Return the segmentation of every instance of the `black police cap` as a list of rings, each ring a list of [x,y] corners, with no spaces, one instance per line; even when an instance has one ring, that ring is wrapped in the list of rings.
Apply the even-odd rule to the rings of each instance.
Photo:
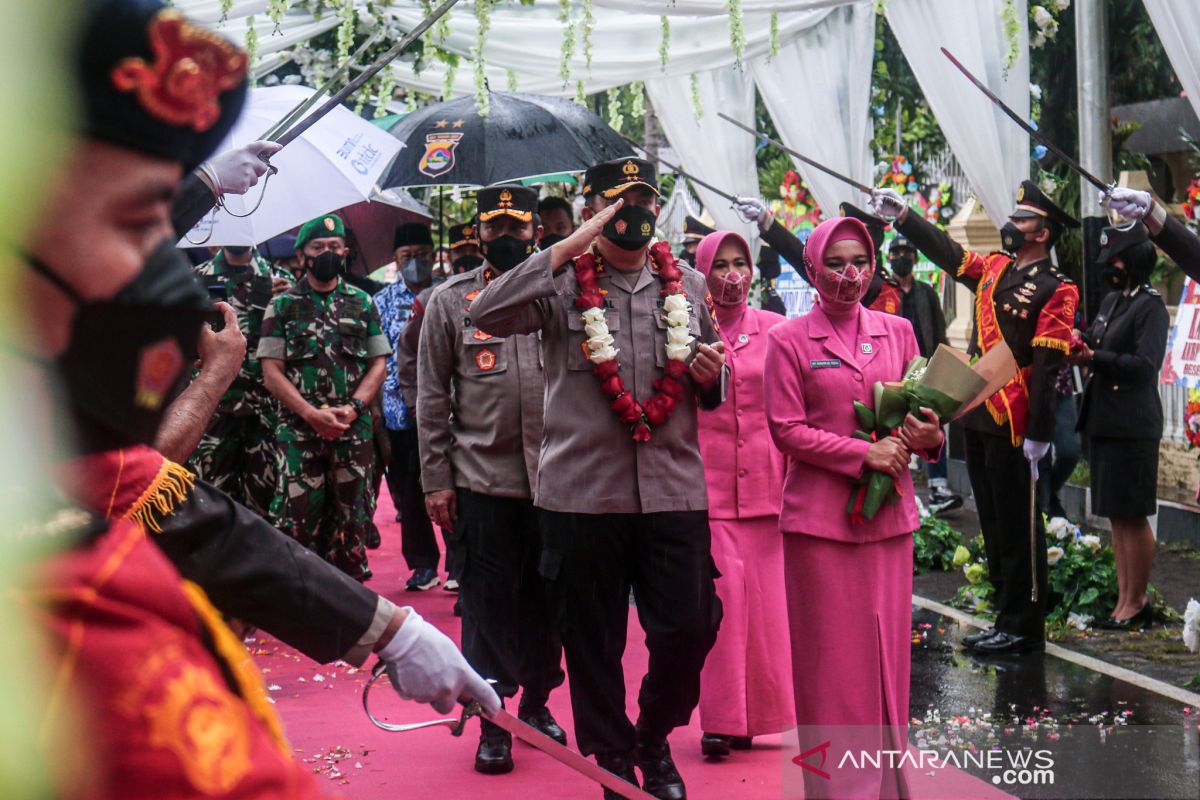
[[[639,158],[628,157],[613,160],[594,165],[587,170],[584,177],[582,193],[586,199],[599,194],[609,199],[614,198],[632,187],[641,186],[649,189],[659,195],[656,169],[653,163]]]
[[[474,245],[478,245],[479,241],[476,227],[474,223],[458,223],[449,228],[449,249],[453,250],[461,246]]]
[[[231,129],[242,107],[247,90],[248,54],[224,38],[186,20],[178,11],[157,0],[87,0],[75,67],[84,106],[83,131],[87,136],[155,157],[182,163],[188,172],[209,157]]]
[[[534,189],[516,185],[502,185],[482,188],[478,191],[476,200],[479,220],[485,222],[499,216],[506,215],[523,222],[530,222],[538,209],[538,194]]]
[[[692,215],[687,215],[685,219],[684,232],[683,240],[699,240],[710,234],[715,232],[715,229],[706,225]]]
[[[881,232],[888,227],[888,222],[882,218],[868,212],[849,203],[844,202],[839,205],[839,215],[845,217],[852,217],[858,219],[863,222],[869,230],[873,228],[877,229]]]
[[[1097,263],[1106,264],[1111,258],[1120,254],[1134,246],[1150,240],[1149,232],[1145,225],[1137,220],[1127,225],[1108,227],[1101,231],[1099,242],[1101,246],[1097,256]]]
[[[1014,218],[1025,218],[1040,217],[1054,222],[1063,227],[1070,228],[1080,228],[1080,222],[1058,207],[1037,185],[1034,181],[1025,180],[1020,183],[1016,196],[1016,206],[1010,216]]]
[[[917,248],[910,239],[900,234],[896,234],[889,245],[889,253],[895,250],[903,248],[907,248],[915,251]]]

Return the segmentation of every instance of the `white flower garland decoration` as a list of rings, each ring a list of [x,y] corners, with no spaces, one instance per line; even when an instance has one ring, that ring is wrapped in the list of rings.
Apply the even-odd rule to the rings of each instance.
[[[667,359],[675,361],[686,361],[690,354],[690,345],[695,341],[695,337],[691,336],[689,326],[691,307],[685,295],[681,293],[673,293],[664,299],[664,310],[667,327],[667,338],[665,349]]]

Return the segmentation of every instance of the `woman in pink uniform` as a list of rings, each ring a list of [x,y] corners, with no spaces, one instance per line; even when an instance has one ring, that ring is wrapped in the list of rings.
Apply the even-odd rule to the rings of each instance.
[[[699,413],[699,440],[706,473],[713,558],[721,575],[716,588],[725,610],[717,641],[707,657],[701,677],[700,716],[704,756],[727,757],[732,749],[749,749],[753,735],[779,734],[793,724],[791,662],[785,643],[788,635],[783,577],[783,546],[778,531],[784,459],[769,439],[763,405],[763,379],[768,329],[785,321],[781,315],[746,306],[752,271],[749,247],[740,234],[718,231],[705,237],[698,246],[694,264],[708,280],[731,374],[727,400],[715,410]]]
[[[910,323],[904,318],[862,308],[859,302],[874,273],[874,250],[867,229],[857,219],[842,217],[822,222],[807,239],[804,261],[820,300],[809,314],[775,327],[768,335],[766,409],[771,436],[788,460],[781,515],[796,715],[801,753],[828,743],[828,750],[812,754],[804,763],[824,762],[823,775],[802,767],[806,797],[871,798],[906,796],[900,769],[837,768],[845,751],[904,750],[909,709],[912,565],[912,531],[919,525],[908,464],[911,451],[938,457],[943,435],[936,422],[909,415],[898,434],[873,443],[850,437],[858,426],[852,405],[855,399],[873,407],[874,382],[899,380],[918,348]],[[845,508],[855,480],[869,468],[891,473],[901,497],[897,503],[883,506],[873,520],[853,524]]]

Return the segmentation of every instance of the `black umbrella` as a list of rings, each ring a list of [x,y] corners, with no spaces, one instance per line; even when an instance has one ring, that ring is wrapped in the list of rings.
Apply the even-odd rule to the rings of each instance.
[[[547,174],[581,171],[596,163],[634,154],[627,143],[595,113],[573,101],[541,95],[489,92],[490,108],[487,117],[479,116],[473,96],[416,109],[392,126],[388,131],[406,144],[379,183],[386,188],[425,186],[484,186]]]

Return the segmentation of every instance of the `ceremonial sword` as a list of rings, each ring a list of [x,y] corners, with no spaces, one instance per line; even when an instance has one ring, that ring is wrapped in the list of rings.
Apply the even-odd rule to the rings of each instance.
[[[961,72],[994,104],[1000,108],[1003,112],[1034,139],[1045,147],[1072,170],[1099,189],[1106,195],[1110,194],[1114,186],[1104,182],[1083,167],[1010,108],[984,84],[978,79],[951,53],[944,47],[940,47],[941,52]]]
[[[656,161],[663,166],[679,175],[733,203],[737,203],[737,197],[691,175],[680,168],[666,161],[629,137],[620,134],[625,141]]]
[[[598,765],[501,709],[491,714],[487,713],[476,700],[466,701],[460,717],[405,724],[393,724],[380,721],[371,713],[368,703],[370,689],[385,674],[386,664],[381,661],[376,664],[371,678],[363,689],[363,707],[370,721],[380,729],[391,732],[405,732],[427,728],[443,726],[449,728],[453,736],[461,736],[470,717],[479,716],[507,731],[512,735],[593,781],[629,800],[654,800],[653,796]]]
[[[875,190],[868,186],[803,155],[771,137],[730,117],[722,112],[718,112],[718,116],[726,121],[787,153],[797,159],[869,195],[873,194]]]

